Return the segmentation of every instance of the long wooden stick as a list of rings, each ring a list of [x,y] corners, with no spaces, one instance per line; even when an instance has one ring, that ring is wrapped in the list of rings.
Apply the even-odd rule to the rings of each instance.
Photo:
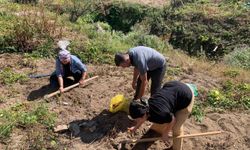
[[[75,83],[77,84],[74,84],[65,88],[64,87],[64,92],[65,92],[78,86],[79,86],[79,83]],[[44,98],[49,98],[56,95],[60,93],[60,90],[57,90],[57,91],[50,94],[44,96]],[[97,78],[99,77],[97,76],[95,76],[91,78],[85,80],[85,83]]]
[[[194,134],[192,134],[182,135],[174,138],[190,138],[200,136],[212,135],[219,134],[223,133],[223,131],[213,131],[211,132],[200,133]],[[150,142],[154,141],[161,140],[161,137],[157,137],[153,138],[147,138],[135,140],[125,140],[120,143],[135,143],[146,142]]]

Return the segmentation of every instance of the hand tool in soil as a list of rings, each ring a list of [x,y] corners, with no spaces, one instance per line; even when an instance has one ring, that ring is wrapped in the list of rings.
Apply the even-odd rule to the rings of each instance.
[[[77,84],[74,84],[65,88],[64,87],[64,92],[65,92],[78,86],[79,86],[79,83],[75,83]],[[44,98],[49,98],[54,96],[60,93],[60,90],[57,91],[52,93],[44,96]],[[94,77],[89,78],[85,80],[85,84],[86,83],[94,79],[98,78],[98,76],[94,76]]]
[[[27,76],[30,78],[38,78],[47,77],[51,75],[52,74],[39,74],[35,75],[31,75]]]
[[[214,135],[223,133],[223,131],[214,131],[210,132],[206,132],[202,133],[191,134],[183,135],[175,137],[176,138],[191,138],[201,136]],[[136,143],[147,142],[151,142],[159,140],[161,140],[161,137],[157,137],[153,138],[147,138],[135,140],[126,140],[119,142],[122,143]]]

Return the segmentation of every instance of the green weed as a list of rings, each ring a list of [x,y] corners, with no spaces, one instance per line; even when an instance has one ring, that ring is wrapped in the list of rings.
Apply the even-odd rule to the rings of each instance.
[[[241,99],[241,101],[243,105],[246,109],[250,109],[250,95],[246,96],[243,96]]]
[[[216,89],[210,90],[207,96],[208,101],[209,105],[215,108],[229,109],[238,108],[242,108],[249,109],[250,97],[249,92],[250,94],[250,84],[246,83],[235,83],[229,80],[222,83],[223,88],[220,90]]]
[[[6,68],[0,72],[0,80],[1,80],[3,84],[12,84],[16,82],[23,82],[27,80],[27,78],[25,74],[23,74],[15,73],[13,70],[9,68]]]
[[[169,67],[167,70],[167,75],[173,76],[177,76],[181,74],[183,70],[181,69],[183,68],[181,68],[177,66],[178,67]]]
[[[222,93],[218,90],[210,90],[208,94],[208,101],[211,106],[216,108],[216,107],[218,108],[231,109],[235,107],[237,103],[237,101],[235,101],[227,97]]]
[[[4,96],[0,95],[0,104],[5,102],[6,100],[6,98]]]
[[[205,113],[204,112],[202,108],[201,104],[197,104],[195,103],[193,107],[191,115],[194,116],[195,120],[199,122],[201,122],[203,118]]]
[[[32,105],[32,109],[26,104],[16,104],[9,109],[1,110],[0,113],[0,138],[3,139],[8,138],[12,131],[12,129],[20,127],[25,128],[31,127],[35,125],[39,124],[43,125],[48,128],[52,128],[54,126],[55,118],[55,114],[49,112],[47,107],[43,104],[36,105],[34,108]]]
[[[12,123],[7,123],[5,122],[4,124],[0,124],[0,139],[4,139],[10,136],[11,133],[14,126]]]
[[[234,70],[228,70],[230,71],[225,71],[224,74],[225,76],[229,76],[229,77],[233,78],[237,77],[240,73],[238,71]]]

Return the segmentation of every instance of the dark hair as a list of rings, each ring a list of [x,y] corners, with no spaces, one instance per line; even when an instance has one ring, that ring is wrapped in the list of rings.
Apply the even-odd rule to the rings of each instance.
[[[130,103],[129,110],[129,115],[134,119],[139,118],[143,116],[147,113],[148,113],[148,109],[149,109],[147,105],[140,103],[142,102],[133,101]]]
[[[115,55],[115,59],[114,59],[116,66],[120,66],[121,63],[125,62],[125,58],[124,55],[126,54],[122,53],[116,53]]]

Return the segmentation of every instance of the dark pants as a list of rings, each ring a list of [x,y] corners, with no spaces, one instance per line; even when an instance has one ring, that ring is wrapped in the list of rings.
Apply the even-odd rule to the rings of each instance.
[[[82,77],[82,72],[80,71],[75,72],[77,73],[68,72],[67,71],[63,77],[64,82],[64,86],[69,84],[73,84],[79,82],[79,81]],[[50,77],[50,85],[54,87],[59,87],[58,76],[57,78],[56,72],[53,72],[51,76]],[[68,77],[70,77],[71,75],[74,79],[74,81],[70,83],[67,83],[67,81],[69,81]]]
[[[147,72],[147,76],[148,82],[151,78],[151,88],[150,90],[151,96],[158,91],[161,87],[162,81],[164,77],[166,69],[166,62],[165,65],[163,67],[150,71]],[[137,97],[140,91],[141,82],[140,77],[139,77],[137,81],[136,91],[135,93],[134,100]]]

